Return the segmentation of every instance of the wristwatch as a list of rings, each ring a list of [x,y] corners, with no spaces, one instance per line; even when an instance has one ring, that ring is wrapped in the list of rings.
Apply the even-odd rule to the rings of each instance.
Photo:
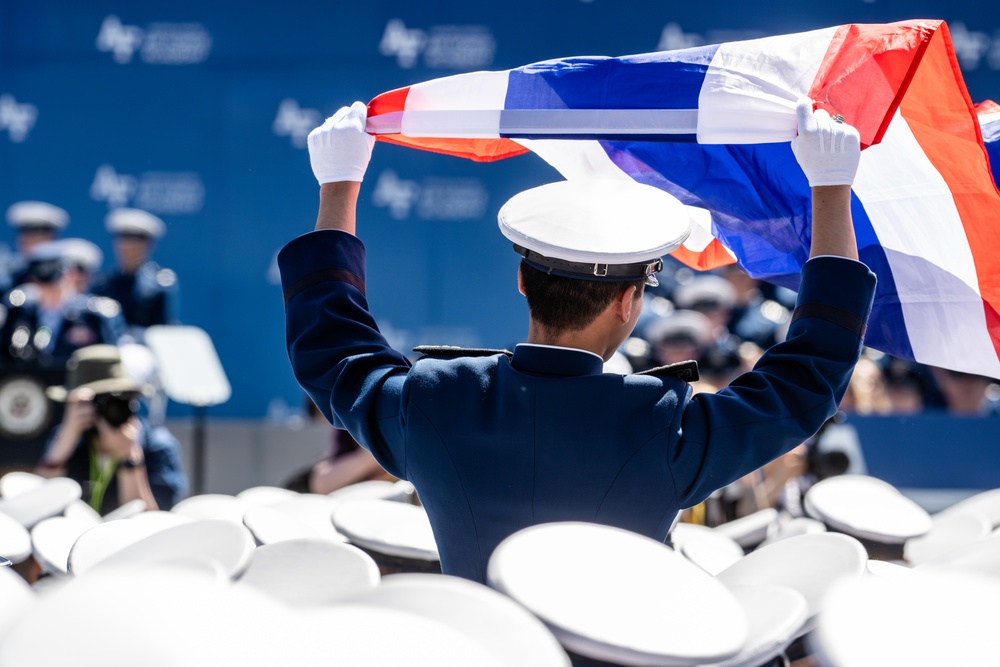
[[[145,463],[144,458],[140,452],[138,455],[130,455],[128,458],[120,460],[118,464],[119,469],[132,469],[144,466]]]

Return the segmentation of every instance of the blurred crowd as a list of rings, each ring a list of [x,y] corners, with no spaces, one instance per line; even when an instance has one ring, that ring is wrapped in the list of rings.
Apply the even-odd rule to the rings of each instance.
[[[24,460],[2,462],[31,466],[47,476],[71,474],[90,486],[97,507],[106,510],[137,496],[165,508],[178,501],[186,487],[176,441],[162,425],[166,401],[156,382],[155,360],[142,342],[149,326],[178,323],[178,287],[176,273],[155,263],[151,254],[166,229],[162,219],[138,209],[113,209],[104,220],[115,255],[108,263],[96,243],[68,235],[70,216],[65,210],[46,202],[26,201],[11,205],[5,215],[16,236],[13,252],[0,247],[0,438],[6,443],[34,442]],[[795,292],[751,278],[735,264],[712,273],[698,273],[668,258],[657,287],[647,288],[643,313],[634,334],[607,365],[610,372],[637,372],[687,360],[698,360],[701,379],[693,384],[695,392],[715,392],[752,367],[763,351],[783,338],[795,306]],[[843,472],[863,472],[850,454],[861,447],[844,421],[846,415],[910,415],[933,411],[956,416],[1000,416],[1000,383],[990,378],[928,366],[865,349],[838,415],[811,441],[689,511],[685,520],[716,525],[766,507],[777,507],[794,516],[800,513],[801,497],[812,482]],[[385,478],[377,463],[344,432],[333,431],[329,456],[284,483],[295,490],[323,493],[358,481]],[[140,466],[146,473],[144,483],[127,489],[108,481]],[[96,442],[93,456],[80,456],[86,440]],[[100,462],[115,461],[118,469],[107,471]],[[110,383],[114,391],[93,391]]]
[[[712,273],[698,273],[668,258],[664,270],[658,275],[660,286],[646,289],[644,310],[633,337],[625,342],[613,363],[616,371],[636,372],[689,359],[698,360],[701,380],[695,384],[695,391],[716,391],[753,366],[764,350],[783,339],[794,308],[796,293],[752,278],[734,264]],[[954,416],[1000,416],[1000,380],[972,374],[937,368],[893,357],[866,347],[841,407],[844,412],[866,415],[910,415],[938,410]]]
[[[0,441],[4,446],[0,463],[8,467],[31,467],[45,477],[67,476],[81,481],[95,510],[108,511],[128,500],[142,499],[148,508],[168,508],[180,499],[186,487],[177,440],[162,424],[166,401],[156,385],[156,362],[150,350],[143,345],[147,327],[177,323],[177,279],[174,271],[159,266],[151,257],[156,243],[167,231],[162,219],[139,209],[121,208],[108,212],[105,221],[115,257],[108,263],[94,241],[69,236],[70,216],[66,210],[44,201],[20,201],[8,207],[5,218],[14,231],[14,248],[0,247]]]
[[[683,521],[716,526],[770,507],[791,518],[805,516],[802,504],[806,491],[817,482],[837,475],[866,473],[856,430],[848,423],[851,415],[907,416],[935,412],[956,417],[1000,417],[1000,380],[929,366],[865,348],[837,415],[806,443],[735,483],[716,492],[707,502],[685,511]],[[699,364],[700,380],[692,384],[695,392],[715,392],[752,367],[765,349],[784,338],[795,304],[795,292],[751,278],[735,264],[713,273],[698,273],[670,259],[658,277],[660,285],[646,290],[644,311],[633,337],[626,341],[609,365],[614,372],[637,372],[694,358]]]

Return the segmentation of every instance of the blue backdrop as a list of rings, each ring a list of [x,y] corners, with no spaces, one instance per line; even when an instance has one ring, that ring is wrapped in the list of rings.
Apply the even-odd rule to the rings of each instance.
[[[798,31],[851,22],[883,22],[911,18],[942,18],[949,22],[973,101],[1000,99],[1000,5],[973,0],[847,0],[837,3],[767,2],[666,3],[661,0],[539,0],[346,3],[333,0],[288,2],[69,0],[4,0],[0,5],[0,210],[21,199],[43,199],[68,209],[72,219],[65,235],[93,239],[112,257],[103,219],[109,207],[125,205],[148,209],[163,218],[169,229],[153,256],[180,276],[182,321],[204,328],[213,339],[234,390],[231,401],[212,409],[212,415],[255,418],[301,409],[302,399],[284,353],[282,301],[274,264],[275,253],[288,239],[312,229],[318,193],[305,150],[305,134],[340,106],[422,80],[470,70],[505,69],[547,58],[575,55],[622,55]],[[495,211],[513,193],[558,177],[533,155],[484,165],[382,144],[377,145],[362,194],[359,231],[369,248],[369,297],[385,332],[403,350],[423,342],[508,347],[526,335],[526,310],[515,288],[517,258],[496,229]],[[0,228],[0,251],[12,242],[12,229]]]

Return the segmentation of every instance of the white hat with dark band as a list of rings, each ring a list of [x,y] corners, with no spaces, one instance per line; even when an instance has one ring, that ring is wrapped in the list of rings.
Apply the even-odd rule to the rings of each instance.
[[[6,217],[9,224],[21,231],[36,230],[46,230],[55,231],[66,227],[69,221],[69,215],[64,209],[48,203],[39,201],[20,201],[7,208]]]
[[[110,211],[105,218],[106,229],[113,234],[125,236],[144,237],[150,239],[158,239],[163,236],[166,230],[164,222],[156,216],[143,210],[130,208],[118,208]]]
[[[691,218],[686,207],[673,196],[657,188],[622,179],[585,179],[552,183],[524,191],[511,198],[498,212],[499,229],[529,265],[549,274],[591,281],[630,281],[644,279],[651,285],[656,285],[655,273],[662,269],[662,256],[678,248],[690,234]]]

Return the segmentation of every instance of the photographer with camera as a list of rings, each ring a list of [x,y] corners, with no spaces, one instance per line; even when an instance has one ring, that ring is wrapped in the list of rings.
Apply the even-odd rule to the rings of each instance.
[[[57,427],[35,472],[46,477],[69,477],[81,483],[86,501],[102,515],[131,500],[142,499],[148,510],[169,509],[181,498],[186,486],[186,479],[181,467],[178,441],[165,427],[153,425],[139,414],[139,397],[150,388],[129,377],[124,369],[119,348],[108,345],[94,345],[77,350],[68,361],[66,386],[49,387],[47,394],[53,400],[67,403],[63,419]]]

